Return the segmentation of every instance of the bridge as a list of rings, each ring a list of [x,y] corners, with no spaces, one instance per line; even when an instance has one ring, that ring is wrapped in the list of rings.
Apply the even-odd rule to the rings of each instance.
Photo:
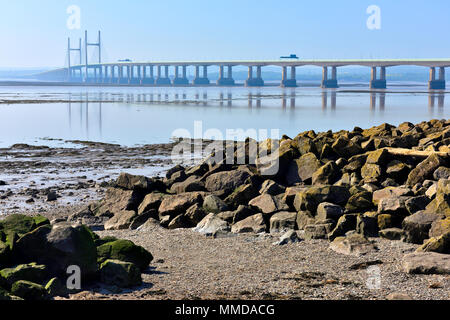
[[[87,30],[85,36],[85,64],[81,63],[82,50],[80,38],[79,48],[71,48],[69,38],[68,45],[69,67],[48,72],[43,76],[60,75],[64,81],[75,83],[110,84],[118,85],[167,86],[183,86],[192,85],[203,86],[211,84],[208,75],[208,67],[215,66],[219,68],[219,77],[216,85],[223,86],[232,86],[236,84],[233,78],[233,67],[238,66],[248,67],[248,75],[244,85],[251,87],[265,86],[262,76],[262,68],[268,66],[281,67],[282,79],[280,85],[284,87],[298,87],[296,76],[297,68],[304,66],[316,66],[323,69],[321,87],[326,88],[338,88],[337,73],[339,67],[350,66],[365,66],[371,68],[370,88],[377,89],[386,89],[386,69],[389,67],[406,65],[428,67],[430,72],[428,85],[430,89],[445,89],[445,68],[450,66],[450,59],[371,59],[317,60],[290,59],[286,60],[246,60],[240,61],[234,60],[212,61],[158,61],[102,63],[101,58],[101,49],[100,31],[98,35],[98,42],[90,44],[87,40]],[[87,49],[90,45],[98,48],[98,63],[88,63]],[[70,65],[70,51],[78,51],[80,64]],[[195,76],[191,84],[187,77],[187,67],[193,67],[195,71]],[[169,77],[169,68],[173,68],[174,77]]]

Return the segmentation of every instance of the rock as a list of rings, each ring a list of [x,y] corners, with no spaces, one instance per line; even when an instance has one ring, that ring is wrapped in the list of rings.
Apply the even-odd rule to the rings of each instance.
[[[292,161],[287,172],[286,181],[288,185],[292,185],[298,182],[310,182],[315,171],[316,171],[321,167],[321,163],[317,158],[315,154],[310,152],[303,155],[298,159]]]
[[[130,210],[135,211],[141,203],[144,197],[143,193],[137,191],[118,189],[120,188],[108,188],[106,192],[104,197],[93,211],[96,216],[102,216],[113,217],[115,214]]]
[[[387,228],[379,231],[379,236],[386,239],[391,240],[401,240],[404,236],[404,232],[402,229],[398,228]]]
[[[52,191],[48,193],[47,196],[46,201],[49,202],[56,201],[58,198],[58,196],[56,192]]]
[[[210,213],[204,218],[199,223],[193,230],[201,233],[207,236],[214,236],[217,234],[222,232],[226,232],[230,231],[230,228],[227,222],[217,217],[214,213]]]
[[[437,237],[433,237],[425,241],[423,245],[418,248],[417,248],[416,252],[436,252],[440,253],[449,254],[450,252],[450,232],[446,233]]]
[[[424,211],[420,211],[410,216],[409,216],[403,220],[402,224],[406,237],[404,241],[417,244],[422,244],[424,240],[428,238],[428,234],[432,224],[435,221],[443,218],[438,214],[432,213],[428,213]]]
[[[370,182],[375,181],[376,181],[381,178],[382,172],[382,170],[380,166],[376,164],[366,163],[361,169],[361,175],[363,179]]]
[[[207,213],[217,213],[228,210],[228,206],[227,205],[223,200],[218,197],[214,195],[209,195],[204,198],[203,206],[203,210]]]
[[[170,229],[189,228],[193,226],[184,214],[180,214],[172,219],[169,223],[167,227],[169,229]]]
[[[367,157],[366,163],[371,164],[376,164],[381,166],[385,165],[388,161],[390,157],[390,155],[388,151],[386,149],[382,148],[371,152],[370,151]]]
[[[438,181],[437,188],[435,198],[428,204],[425,210],[428,212],[433,212],[446,215],[448,217],[450,217],[450,180],[441,179]]]
[[[299,211],[297,214],[296,222],[298,230],[304,230],[305,226],[308,225],[314,224],[315,220],[314,216],[308,211]]]
[[[185,214],[184,215],[190,222],[193,226],[196,226],[206,215],[206,213],[204,209],[197,203],[187,209]]]
[[[377,247],[370,241],[362,235],[357,233],[344,237],[338,237],[330,243],[330,249],[341,254],[359,256],[369,253],[377,251]]]
[[[279,241],[274,243],[274,245],[287,245],[285,244],[300,242],[301,240],[298,236],[297,232],[294,230],[289,230],[280,237]]]
[[[126,211],[122,211],[115,214],[112,218],[107,221],[106,221],[104,226],[105,230],[119,230],[128,229],[131,225],[133,221],[137,216],[136,211],[127,210]]]
[[[339,206],[329,202],[323,202],[318,205],[317,210],[316,219],[319,220],[324,220],[328,219],[337,220],[343,215],[343,211],[342,207]]]
[[[287,187],[282,199],[290,208],[294,208],[294,200],[297,193],[304,191],[308,189],[308,187],[300,186],[295,186],[291,187]]]
[[[185,168],[181,165],[177,165],[169,169],[166,173],[166,178],[169,179],[171,178],[174,173],[179,172],[185,170]]]
[[[351,172],[360,171],[360,170],[365,163],[367,158],[367,155],[363,154],[359,155],[357,155],[352,157],[348,160],[348,164],[343,167],[343,172]]]
[[[17,233],[20,236],[29,232],[30,232],[40,226],[45,225],[49,225],[50,223],[48,219],[41,216],[37,216],[33,217],[20,214],[11,214],[4,219],[0,221],[0,231],[5,233],[5,234],[13,232]]]
[[[286,230],[295,229],[296,225],[297,213],[295,212],[282,211],[282,212],[275,213],[270,219],[270,231],[271,233],[284,231]]]
[[[362,153],[362,149],[356,144],[347,138],[340,136],[334,142],[331,146],[335,153],[339,155],[340,157],[347,158],[347,159],[355,155]]]
[[[267,214],[279,211],[280,210],[284,210],[288,209],[286,205],[284,205],[275,197],[267,194],[263,194],[263,195],[258,196],[250,201],[248,204],[253,207],[255,208],[260,212]]]
[[[386,174],[391,178],[401,183],[405,182],[409,173],[410,168],[404,163],[397,160],[392,160],[394,161],[389,162],[386,169]]]
[[[411,189],[403,186],[399,187],[387,187],[373,192],[372,200],[375,205],[379,205],[378,204],[382,199],[387,198],[395,197],[408,196],[412,196],[414,195]]]
[[[215,215],[219,218],[225,221],[230,224],[233,224],[234,214],[235,216],[235,211],[224,211],[217,214]],[[254,214],[253,210],[252,213],[250,215]],[[241,220],[244,219],[243,217]],[[241,207],[240,205],[239,207]]]
[[[240,205],[244,205],[248,204],[250,200],[260,195],[257,188],[252,184],[245,184],[235,189],[225,200],[225,201],[229,206],[230,207],[235,208],[239,206]]]
[[[378,214],[377,217],[377,223],[379,230],[395,227],[401,227],[402,217],[390,214]]]
[[[328,239],[331,241],[338,237],[343,236],[349,231],[357,229],[356,228],[356,222],[357,216],[353,214],[346,214],[339,218],[335,227],[328,235]]]
[[[138,268],[134,264],[129,262],[125,262],[117,260],[112,260],[108,259],[100,265],[100,273],[101,281],[106,284],[110,285],[114,285],[123,288],[136,286],[142,283],[141,275]]]
[[[7,268],[0,270],[0,277],[6,282],[9,287],[15,282],[21,280],[25,280],[33,282],[40,283],[45,280],[48,274],[48,271],[45,265],[38,265],[35,263],[30,263],[28,264],[24,264],[16,266],[12,268]]]
[[[58,223],[51,226],[47,225],[42,226],[23,236],[17,241],[15,249],[21,261],[33,261],[47,266],[50,274],[61,275],[66,273],[68,266],[72,265],[76,265],[80,267],[83,277],[89,277],[94,275],[97,269],[97,252],[92,231],[83,225],[72,226],[68,223]]]
[[[336,164],[332,161],[329,161],[314,172],[312,176],[312,184],[315,185],[328,185],[332,184],[338,180],[339,178],[340,171]]]
[[[409,173],[408,178],[406,184],[410,186],[414,186],[417,183],[423,182],[426,179],[430,178],[435,170],[439,167],[444,164],[444,160],[436,154],[432,154],[420,163]]]
[[[237,170],[233,170],[231,171],[219,172],[211,175],[206,178],[205,186],[207,190],[211,192],[218,191],[222,191],[226,196],[232,192],[237,188],[245,183],[245,180],[251,175],[247,171]]]
[[[418,252],[414,253],[411,253],[404,256],[402,265],[406,273],[415,274],[450,274],[450,255],[437,253],[433,252]]]
[[[286,189],[285,187],[279,184],[272,180],[268,179],[269,180],[265,180],[261,186],[259,193],[261,194],[278,195],[284,193]]]
[[[401,197],[394,197],[384,198],[379,201],[378,206],[378,211],[376,211],[380,214],[389,214],[401,216],[405,216],[408,215],[407,209],[405,204],[408,199],[409,201],[409,197],[405,197],[399,196]]]
[[[433,177],[435,180],[444,179],[448,179],[450,176],[450,168],[446,167],[440,166],[433,172]]]
[[[351,195],[346,187],[338,186],[313,186],[297,193],[294,199],[293,205],[297,211],[305,211],[316,212],[318,205],[323,202],[328,202],[333,203],[339,205],[345,205]]]
[[[438,237],[446,233],[450,232],[450,217],[449,217],[445,219],[439,219],[432,222],[431,227],[429,231],[429,237]]]
[[[168,196],[163,199],[159,208],[159,216],[161,217],[166,216],[170,216],[170,221],[174,217],[180,214],[184,214],[188,208],[192,206],[193,204],[197,203],[201,204],[203,200],[202,194],[198,192],[187,192],[189,193],[184,193],[172,196]]]
[[[49,295],[53,297],[58,296],[64,296],[66,295],[68,290],[67,289],[65,285],[63,284],[59,278],[55,277],[55,278],[50,279],[45,286],[45,288]]]
[[[265,232],[267,227],[262,214],[260,213],[259,213],[246,218],[232,225],[231,230],[232,233],[241,233],[252,232],[256,233]]]
[[[430,203],[430,199],[426,196],[419,196],[415,197],[411,197],[405,202],[405,206],[407,210],[410,214],[413,214],[419,211],[425,210],[426,206]]]
[[[161,203],[164,198],[165,195],[161,193],[153,192],[155,193],[150,193],[145,196],[143,200],[140,204],[137,211],[138,215],[140,215],[150,210],[158,210]]]
[[[425,194],[429,199],[433,199],[435,196],[437,192],[437,183],[433,183],[427,190],[425,193]]]
[[[356,232],[363,235],[367,237],[374,237],[378,236],[378,228],[377,217],[375,216],[371,216],[367,214],[360,214],[357,216],[356,225]]]
[[[156,221],[159,217],[158,212],[156,209],[151,209],[147,211],[146,211],[139,215],[132,217],[132,221],[129,226],[129,229],[134,230],[138,229],[138,228],[144,224],[150,219],[156,219]]]
[[[370,209],[373,207],[372,198],[372,193],[371,193],[367,191],[361,191],[351,196],[348,201],[345,207],[346,212],[349,213],[358,212],[362,212]]]
[[[11,249],[10,245],[1,241],[1,235],[0,238],[0,268],[9,264],[10,264],[11,260]]]
[[[97,247],[97,255],[99,263],[101,263],[109,259],[119,260],[132,263],[143,272],[149,265],[153,258],[152,254],[144,248],[133,243],[132,241],[119,239],[111,242],[108,242]]]
[[[117,188],[121,188],[127,190],[141,191],[147,193],[155,191],[165,191],[165,185],[159,180],[155,179],[151,179],[143,176],[133,175],[126,173],[121,173],[117,179],[115,184]]]
[[[195,176],[189,176],[186,180],[172,184],[170,190],[171,193],[177,193],[177,194],[189,192],[200,191],[204,191],[205,187],[204,183],[199,177]]]
[[[19,280],[12,285],[11,289],[11,293],[15,296],[21,297],[26,300],[30,300],[34,301],[39,300],[47,300],[48,296],[47,292],[43,286],[29,281],[23,280]]]
[[[257,213],[252,207],[243,205],[239,205],[237,209],[233,212],[232,217],[232,224],[233,224],[246,218]]]
[[[414,300],[408,294],[399,292],[395,292],[386,296],[386,300]]]
[[[306,225],[304,228],[304,235],[305,239],[326,239],[328,234],[329,234],[334,224],[330,223],[320,223],[322,224],[318,224]]]

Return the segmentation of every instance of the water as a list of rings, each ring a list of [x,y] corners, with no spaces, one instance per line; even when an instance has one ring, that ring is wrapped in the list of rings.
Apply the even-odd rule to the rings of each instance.
[[[231,88],[211,87],[207,88],[195,87],[166,88],[158,87],[137,88],[111,87],[107,88],[83,87],[0,87],[0,101],[22,101],[22,103],[0,103],[0,147],[7,147],[19,142],[35,145],[66,146],[68,140],[85,140],[120,144],[125,146],[169,142],[176,129],[184,128],[193,135],[195,121],[202,121],[202,131],[216,127],[224,136],[227,129],[279,129],[281,134],[293,136],[302,131],[312,129],[318,131],[352,129],[356,126],[366,128],[386,122],[396,125],[405,121],[416,123],[424,120],[448,118],[450,107],[449,92],[429,92],[424,84],[400,83],[384,91],[369,92],[366,84],[341,84],[341,88],[325,90],[315,87],[301,87],[293,89],[284,89],[277,87],[252,88],[238,87]],[[40,99],[40,103],[33,102]]]

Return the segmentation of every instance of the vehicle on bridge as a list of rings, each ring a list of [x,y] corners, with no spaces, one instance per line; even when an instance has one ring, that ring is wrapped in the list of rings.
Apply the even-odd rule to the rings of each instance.
[[[132,62],[132,60],[130,59],[121,59],[123,60],[118,60],[118,62]]]
[[[280,59],[299,59],[299,57],[295,54],[291,54],[288,56],[281,56]]]

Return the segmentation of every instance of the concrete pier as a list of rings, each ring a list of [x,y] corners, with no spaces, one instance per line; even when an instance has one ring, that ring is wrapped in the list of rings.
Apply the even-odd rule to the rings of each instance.
[[[321,87],[324,88],[338,88],[337,77],[337,68],[336,66],[332,66],[331,69],[331,78],[328,77],[328,67],[324,65],[322,75],[323,73]]]
[[[291,75],[290,79],[288,79],[287,72],[287,68],[288,67],[284,66],[282,68],[282,76],[281,87],[297,87],[296,76],[296,68],[295,66],[291,66]]]
[[[155,83],[157,85],[170,85],[171,83],[170,79],[168,75],[168,70],[169,66],[167,65],[164,66],[164,75],[163,77],[162,74],[161,69],[163,66],[158,65],[160,66],[157,67],[157,77]]]
[[[246,81],[245,80],[245,85],[249,87],[255,87],[264,86],[264,82],[261,76],[261,66],[256,66],[257,72],[257,73],[256,77],[253,77],[253,66],[249,66],[248,69],[248,77]]]
[[[209,67],[205,65],[203,66],[196,65],[195,68],[195,77],[193,81],[193,84],[196,85],[208,85],[210,84],[210,80],[208,78],[208,74],[207,67]],[[201,77],[200,75],[200,67],[204,68],[203,69],[203,73]]]
[[[220,67],[219,65],[219,78],[217,81],[217,85],[222,86],[231,86],[235,85],[235,82],[233,78],[232,77],[232,66],[230,65],[227,66],[227,75],[225,78],[224,74],[224,70],[225,66],[221,65]]]
[[[189,84],[189,82],[186,75],[186,66],[181,66],[182,70],[182,74],[180,78],[179,71],[179,66],[174,66],[174,70],[175,70],[174,74],[175,76],[172,82],[173,85],[179,85],[184,86]]]
[[[143,77],[141,83],[144,84],[153,84],[155,83],[154,72],[154,66],[152,65],[144,65],[143,70]],[[146,71],[148,66],[149,70],[149,75],[147,78],[147,73]]]
[[[436,68],[431,66],[430,70],[429,89],[434,90],[445,90],[446,86],[445,79],[445,67],[440,67],[439,70],[439,77],[440,78],[436,79]]]
[[[371,75],[370,88],[373,89],[386,89],[386,67],[382,66],[381,68],[380,66],[380,76],[381,77],[377,78],[377,67],[373,66],[371,69]]]

